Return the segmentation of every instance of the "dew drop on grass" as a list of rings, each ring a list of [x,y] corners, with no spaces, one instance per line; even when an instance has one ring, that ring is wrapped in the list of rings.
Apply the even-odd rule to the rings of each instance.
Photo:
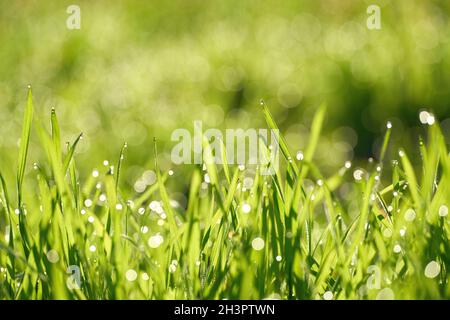
[[[170,273],[174,273],[177,269],[177,265],[171,264],[170,264],[168,269]]]
[[[82,214],[80,215],[85,215],[86,214],[86,210],[85,209],[81,209],[80,213]]]
[[[389,130],[390,129],[392,128],[392,124],[389,120],[386,124],[386,126]]]
[[[419,114],[419,119],[422,124],[427,124],[428,118],[431,115],[426,111],[421,111]]]
[[[248,203],[244,203],[242,206],[242,212],[247,214],[251,211],[251,207]]]
[[[88,222],[91,223],[95,222],[93,221],[95,220],[93,216],[89,216],[88,218]]]
[[[326,291],[323,295],[324,300],[332,300],[333,298],[333,293],[330,291]]]
[[[362,170],[358,169],[353,172],[353,176],[355,180],[359,181],[363,178],[364,172]]]
[[[403,229],[403,228],[399,230],[400,236],[403,237],[404,237],[406,233],[406,229]]]
[[[89,249],[91,252],[95,252],[96,250],[96,246],[95,245],[91,245],[89,248]]]
[[[394,300],[395,296],[395,295],[392,289],[388,288],[385,288],[381,290],[377,293],[376,300]]]
[[[265,244],[263,239],[259,237],[256,237],[256,238],[252,240],[252,246],[254,250],[259,251],[263,249]]]
[[[253,179],[251,177],[247,177],[245,178],[244,178],[243,182],[243,186],[248,189],[250,189],[253,185]]]
[[[158,219],[157,223],[159,227],[160,226],[163,226],[165,222],[164,221],[163,219]]]
[[[138,193],[141,193],[145,191],[147,184],[142,180],[140,179],[135,182],[133,188],[134,186],[134,190]]]
[[[393,249],[394,252],[396,253],[400,253],[402,249],[400,245],[398,244],[396,244]]]
[[[348,169],[351,168],[351,164],[352,165],[350,161],[346,161],[344,165],[344,167]]]
[[[416,218],[416,214],[414,210],[410,208],[406,210],[404,216],[405,221],[411,222]]]
[[[147,226],[142,226],[141,228],[141,232],[144,234],[146,234],[148,231],[149,230]]]
[[[146,272],[142,273],[141,276],[142,280],[147,281],[150,279],[149,276]]]
[[[157,248],[158,247],[162,244],[164,240],[162,236],[159,234],[155,234],[157,235],[152,236],[148,239],[148,243],[149,247],[153,248]]]
[[[276,257],[276,261],[280,262],[282,259],[283,258],[279,255],[277,256]]]
[[[118,209],[119,211],[123,209],[123,208],[122,204],[118,203],[118,205],[117,203],[115,207],[117,211]]]
[[[92,206],[92,200],[91,199],[87,199],[84,201],[84,205],[88,208]]]
[[[427,278],[434,278],[439,275],[441,269],[439,264],[435,261],[430,261],[425,268],[424,273]]]
[[[108,160],[104,160],[103,163],[104,166],[108,166],[109,165],[109,161]]]
[[[137,278],[137,272],[135,270],[131,269],[130,269],[128,270],[127,270],[125,275],[127,280],[128,281],[132,282],[136,280]]]
[[[57,251],[53,249],[52,249],[47,252],[46,256],[49,262],[53,263],[57,263],[59,260],[59,255]]]
[[[302,151],[298,151],[296,155],[296,159],[300,161],[304,159],[304,155]]]
[[[97,170],[93,170],[92,175],[94,178],[95,178],[99,176],[99,171]]]
[[[175,173],[174,172],[173,170],[169,170],[168,173],[169,176],[171,176]]]
[[[105,194],[101,194],[99,197],[99,200],[102,202],[106,201],[106,195]]]
[[[145,212],[145,208],[142,207],[138,209],[138,213],[141,215],[143,215]]]
[[[142,175],[142,177],[140,181],[144,183],[146,185],[151,185],[155,183],[157,178],[155,172],[151,170],[146,170]]]
[[[445,205],[441,205],[439,208],[439,212],[438,210],[439,216],[444,217],[448,215],[448,207]]]

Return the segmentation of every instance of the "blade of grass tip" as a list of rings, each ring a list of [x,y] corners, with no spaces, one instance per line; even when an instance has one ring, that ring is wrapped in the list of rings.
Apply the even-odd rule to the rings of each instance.
[[[297,164],[293,161],[288,161],[293,159],[289,151],[289,149],[285,140],[283,136],[282,135],[278,135],[278,143],[283,154],[286,159],[291,167],[292,167],[296,176],[298,173],[298,169]],[[279,129],[277,125],[264,100],[260,99],[260,105],[262,106],[265,119],[270,129],[274,130],[279,131]]]
[[[399,152],[399,154],[406,177],[407,182],[408,182],[410,193],[416,208],[420,208],[421,204],[417,181],[415,173],[413,168],[404,150],[402,148]]]
[[[381,163],[383,160],[385,156],[389,142],[392,129],[392,125],[391,122],[388,121],[386,125],[387,129],[384,138],[380,154],[380,157],[379,162]]]
[[[60,129],[56,113],[55,108],[51,108],[51,124],[52,138],[55,148],[58,157],[61,158],[61,152],[60,133]]]
[[[319,107],[314,116],[311,127],[311,132],[308,145],[305,151],[304,156],[304,161],[312,162],[312,159],[318,144],[326,111],[326,104],[322,103]],[[300,182],[307,174],[309,166],[305,166],[301,168],[300,178]]]
[[[82,140],[83,137],[83,133],[80,133],[73,143],[69,148],[68,153],[65,158],[64,160],[63,169],[64,173],[66,173],[69,167],[71,161],[73,157],[76,147],[80,140]]]
[[[20,142],[19,157],[18,167],[17,174],[17,182],[18,204],[18,209],[22,212],[22,188],[27,158],[29,144],[33,115],[33,101],[32,96],[31,85],[29,85],[28,88],[27,104],[25,110],[24,116],[22,133]]]
[[[125,142],[122,147],[119,158],[117,166],[116,181],[115,180],[116,193],[118,190],[119,181],[121,169],[123,160],[124,160],[124,154],[125,150],[127,147],[127,143]]]

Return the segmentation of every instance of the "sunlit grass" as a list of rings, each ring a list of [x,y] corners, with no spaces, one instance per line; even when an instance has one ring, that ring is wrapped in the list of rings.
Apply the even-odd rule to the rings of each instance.
[[[334,175],[324,176],[314,156],[326,111],[325,105],[319,108],[311,124],[311,132],[307,148],[295,157],[284,139],[279,140],[282,163],[280,171],[273,176],[261,175],[261,167],[241,167],[209,164],[193,168],[185,207],[172,199],[166,186],[173,173],[160,172],[156,139],[154,149],[154,178],[142,193],[126,198],[120,179],[121,168],[127,165],[127,146],[119,141],[108,141],[118,148],[117,160],[96,165],[92,172],[80,174],[76,165],[76,147],[82,140],[82,135],[65,147],[61,145],[60,130],[55,110],[50,111],[51,133],[38,118],[33,119],[33,102],[30,88],[26,107],[17,168],[0,168],[17,171],[16,190],[9,187],[14,181],[6,181],[1,174],[0,241],[0,299],[255,299],[270,298],[295,299],[398,299],[425,298],[448,299],[450,295],[448,270],[450,259],[448,209],[450,198],[450,159],[443,136],[436,121],[428,125],[426,137],[419,139],[420,166],[414,167],[405,151],[400,149],[396,161],[385,162],[392,126],[388,124],[378,159],[372,159],[362,168],[352,168],[348,161]],[[46,161],[35,164],[29,173],[28,145],[30,134],[37,134]],[[260,117],[265,119],[269,128],[278,128],[268,108],[262,101]],[[25,174],[37,181],[36,188],[24,183]],[[347,196],[343,197],[341,187],[345,184]],[[204,139],[204,150],[208,150],[208,140]],[[348,197],[355,200],[349,205]]]

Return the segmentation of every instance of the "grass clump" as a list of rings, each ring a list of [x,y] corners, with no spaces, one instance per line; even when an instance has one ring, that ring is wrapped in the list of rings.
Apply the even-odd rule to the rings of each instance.
[[[450,295],[448,270],[450,259],[448,209],[450,194],[450,156],[438,124],[429,125],[426,139],[420,139],[420,166],[413,166],[405,150],[400,150],[396,161],[385,162],[391,130],[388,124],[379,158],[368,163],[365,167],[352,170],[349,162],[333,175],[325,177],[313,160],[326,110],[320,106],[312,122],[309,144],[302,156],[294,159],[283,137],[279,138],[281,169],[273,176],[262,175],[259,167],[238,168],[227,164],[198,166],[193,169],[186,208],[170,198],[166,185],[172,175],[160,171],[155,140],[155,169],[157,182],[138,195],[126,198],[120,182],[121,169],[126,163],[126,144],[119,150],[117,163],[96,170],[82,181],[76,165],[76,148],[83,135],[63,148],[56,112],[51,111],[51,133],[38,119],[33,120],[33,103],[30,89],[26,108],[18,160],[16,194],[0,172],[0,299],[257,299],[268,298],[295,299],[448,299]],[[28,146],[32,131],[37,133],[47,161],[34,165],[34,171],[28,175],[37,181],[35,189],[23,182],[28,166]],[[262,102],[262,113],[269,128],[277,128],[267,106]],[[339,191],[345,183],[346,197]],[[208,151],[208,139],[203,142]]]

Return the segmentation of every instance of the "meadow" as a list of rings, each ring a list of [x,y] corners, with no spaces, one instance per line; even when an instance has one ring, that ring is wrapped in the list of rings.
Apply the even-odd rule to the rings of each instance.
[[[448,211],[450,158],[443,135],[432,114],[420,114],[428,127],[425,137],[419,139],[422,166],[417,174],[404,150],[398,150],[398,160],[384,161],[393,124],[387,123],[382,147],[377,158],[371,158],[364,168],[353,169],[348,161],[333,175],[325,177],[312,161],[326,109],[321,105],[311,124],[311,138],[305,151],[293,156],[281,135],[278,141],[284,165],[275,175],[261,175],[262,167],[228,166],[225,146],[222,150],[223,163],[220,167],[208,159],[211,155],[208,138],[203,140],[205,164],[193,168],[186,208],[170,197],[165,182],[173,177],[173,171],[163,172],[158,165],[157,140],[154,141],[154,176],[143,177],[148,183],[143,192],[130,198],[123,197],[120,172],[126,164],[127,144],[123,145],[114,162],[105,161],[84,180],[80,179],[76,163],[76,146],[83,141],[81,133],[71,144],[61,145],[60,130],[55,110],[50,111],[50,132],[37,120],[33,120],[33,98],[29,88],[18,157],[16,189],[9,189],[4,178],[0,174],[2,217],[7,227],[1,239],[1,292],[4,299],[348,299],[445,299],[449,297],[449,228]],[[30,173],[39,186],[31,192],[23,182],[27,164],[29,142],[32,128],[37,132],[47,161],[33,164],[34,172]],[[357,199],[356,208],[348,207],[336,190],[348,180],[351,196]],[[266,103],[261,101],[261,114],[270,129],[278,129]],[[17,191],[17,202],[11,202],[10,195]]]
[[[37,299],[450,299],[449,281],[450,131],[450,3],[438,0],[378,1],[327,0],[203,1],[174,0],[170,2],[44,1],[19,0],[0,3],[0,262],[0,300]],[[193,124],[200,122],[205,130],[277,130],[279,169],[272,175],[266,174],[271,164],[237,164],[229,160],[226,146],[194,132]],[[187,161],[174,161],[171,151],[177,143],[170,136],[179,129],[188,131],[201,143],[202,157],[193,152]],[[273,151],[265,137],[258,135],[258,145],[269,159]],[[370,8],[379,8],[379,27],[369,28]]]

